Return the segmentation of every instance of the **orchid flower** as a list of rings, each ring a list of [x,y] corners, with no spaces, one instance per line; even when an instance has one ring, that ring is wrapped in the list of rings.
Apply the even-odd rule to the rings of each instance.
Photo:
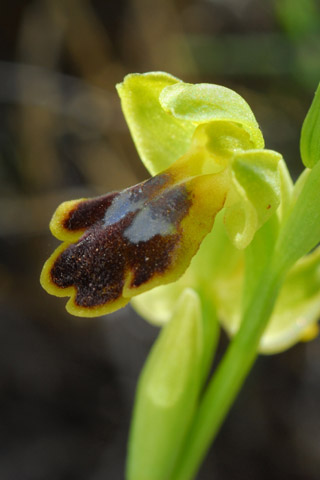
[[[68,312],[81,316],[94,316],[109,313],[125,305],[133,297],[156,286],[175,281],[184,273],[204,238],[211,231],[217,213],[225,207],[225,227],[234,244],[243,249],[252,239],[256,230],[274,213],[280,203],[280,183],[279,164],[281,157],[278,153],[263,149],[263,138],[250,108],[240,96],[227,88],[211,85],[188,85],[163,72],[143,75],[129,75],[118,88],[125,114],[141,157],[156,176],[121,192],[113,192],[102,197],[65,202],[55,212],[50,225],[53,235],[64,242],[54,253],[45,265],[42,276],[42,284],[48,292],[58,296],[70,296],[67,306]]]

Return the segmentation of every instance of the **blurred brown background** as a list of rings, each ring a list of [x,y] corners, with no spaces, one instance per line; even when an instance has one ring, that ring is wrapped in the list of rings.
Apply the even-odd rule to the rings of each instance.
[[[95,195],[132,185],[148,176],[139,160],[123,118],[114,86],[126,73],[165,70],[190,82],[211,82],[225,85],[242,94],[252,107],[265,135],[267,146],[283,153],[295,178],[301,170],[299,155],[300,128],[320,77],[320,6],[317,0],[72,0],[2,0],[0,27],[0,225],[0,480],[123,480],[127,433],[137,377],[157,330],[144,322],[128,307],[108,317],[89,320],[73,318],[64,311],[64,300],[51,297],[40,288],[39,276],[43,262],[58,243],[49,233],[48,224],[54,209],[62,200]],[[280,355],[260,358],[205,464],[198,476],[199,480],[217,479],[222,480],[317,480],[320,474],[320,340],[301,344]]]

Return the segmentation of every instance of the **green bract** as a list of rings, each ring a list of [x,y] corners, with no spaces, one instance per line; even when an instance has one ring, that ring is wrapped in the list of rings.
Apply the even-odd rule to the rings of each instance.
[[[162,331],[150,354],[139,381],[129,444],[129,453],[127,469],[127,479],[132,480],[159,480],[170,477],[181,448],[186,431],[189,426],[195,409],[201,386],[200,382],[203,354],[203,337],[200,302],[198,296],[190,289],[186,289],[179,299],[173,311],[171,321]]]

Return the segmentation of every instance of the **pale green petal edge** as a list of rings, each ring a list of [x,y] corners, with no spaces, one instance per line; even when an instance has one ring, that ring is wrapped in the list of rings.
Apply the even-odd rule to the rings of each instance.
[[[279,163],[282,158],[279,153],[269,150],[248,150],[244,152],[236,154],[232,163],[231,168],[233,186],[228,195],[226,202],[225,227],[230,238],[236,247],[242,249],[248,246],[257,230],[275,213],[280,203],[281,193]]]
[[[183,121],[188,121],[197,124],[201,124],[211,122],[218,120],[227,120],[231,122],[240,124],[250,135],[255,148],[264,148],[264,142],[263,137],[253,113],[246,101],[238,94],[232,90],[222,86],[210,84],[189,84],[184,82],[172,85],[165,88],[161,91],[159,99],[160,103],[165,111],[169,113],[174,117]]]

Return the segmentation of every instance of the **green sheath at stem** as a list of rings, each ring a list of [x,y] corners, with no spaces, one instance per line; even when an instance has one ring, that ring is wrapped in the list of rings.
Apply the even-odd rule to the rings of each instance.
[[[280,286],[280,275],[270,269],[262,278],[243,317],[241,328],[229,347],[210,383],[205,391],[196,413],[183,450],[183,456],[180,461],[171,480],[189,480],[193,479],[200,465],[219,429],[256,358],[258,345],[261,337],[270,317]]]

